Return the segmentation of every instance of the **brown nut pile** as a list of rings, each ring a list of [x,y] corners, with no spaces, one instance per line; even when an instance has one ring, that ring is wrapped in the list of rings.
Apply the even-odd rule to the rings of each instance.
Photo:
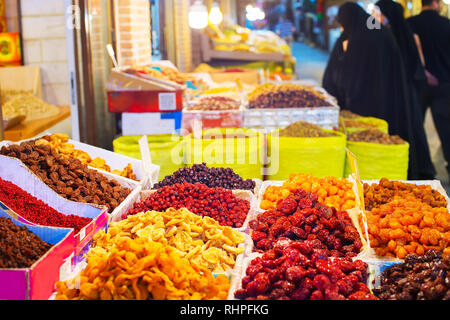
[[[6,147],[2,147],[0,154],[2,155],[16,158],[20,160],[35,174],[45,183],[56,192],[68,200],[85,203],[90,203],[107,206],[110,212],[114,210],[129,194],[131,190],[123,187],[115,180],[110,180],[100,173],[83,164],[77,159],[67,158],[61,155],[49,146],[45,145],[37,145],[32,141],[30,142],[24,142],[19,145],[13,145]]]
[[[344,123],[345,127],[350,128],[357,128],[366,129],[377,128],[375,125],[368,123],[361,122],[352,120],[344,120]]]
[[[406,257],[405,263],[395,265],[383,271],[381,275],[381,285],[373,290],[374,294],[382,300],[450,300],[450,255],[442,255],[442,253],[434,250],[429,250],[424,256],[419,256],[411,254]]]
[[[279,136],[282,137],[329,137],[336,136],[336,134],[326,131],[322,129],[318,126],[307,122],[301,121],[294,123],[279,131]]]
[[[30,231],[25,226],[19,227],[18,225],[14,224],[12,220],[4,217],[0,217],[0,268],[26,268],[31,266],[45,254],[52,246]]]
[[[383,132],[378,129],[367,129],[369,130],[357,131],[348,135],[348,141],[357,142],[363,142],[380,144],[387,145],[398,145],[406,143],[402,138],[397,135],[392,136]]]
[[[238,110],[240,107],[240,103],[234,99],[226,97],[220,96],[211,96],[209,97],[205,97],[201,98],[198,102],[193,105],[186,108],[187,111],[217,111],[234,110]]]

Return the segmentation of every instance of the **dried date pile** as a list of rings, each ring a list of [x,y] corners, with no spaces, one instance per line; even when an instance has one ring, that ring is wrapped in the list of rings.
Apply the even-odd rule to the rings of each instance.
[[[325,97],[311,88],[305,86],[289,84],[278,85],[270,84],[265,84],[256,89],[248,97],[250,109],[295,108],[310,108],[331,106],[331,103],[326,101]]]
[[[0,268],[26,268],[31,266],[45,254],[52,246],[49,244],[41,240],[38,236],[31,232],[25,227],[19,227],[18,225],[14,224],[12,220],[4,217],[0,217]]]
[[[279,136],[282,137],[329,137],[336,136],[336,134],[326,131],[322,129],[318,126],[307,122],[300,121],[290,125],[279,131]]]
[[[344,118],[345,119],[352,119],[361,118],[362,116],[358,114],[352,112],[348,110],[341,110],[340,113],[340,117]]]
[[[407,256],[404,263],[395,265],[383,271],[381,275],[381,285],[373,290],[375,295],[383,300],[450,300],[450,255],[443,255],[440,251],[431,250],[422,256],[411,254]]]
[[[246,274],[242,280],[242,288],[236,291],[234,296],[238,299],[251,300],[378,300],[375,296],[371,294],[366,284],[368,276],[367,270],[368,265],[360,260],[353,261],[349,258],[342,258],[330,259],[323,250],[311,241],[298,242],[283,238],[279,238],[273,248],[262,255],[252,260],[246,270]]]
[[[19,145],[13,145],[6,147],[2,147],[0,154],[2,155],[16,158],[20,160],[35,174],[45,183],[56,192],[68,200],[85,203],[90,203],[107,206],[110,212],[114,210],[127,197],[131,190],[123,187],[115,180],[110,180],[103,175],[83,164],[77,159],[67,158],[62,156],[48,145],[38,145],[32,142],[24,142]]]
[[[208,167],[205,162],[201,164],[195,164],[190,167],[180,169],[171,175],[167,176],[161,181],[154,185],[154,189],[158,189],[167,186],[185,182],[194,184],[199,183],[203,184],[211,188],[216,187],[220,187],[233,190],[239,189],[242,190],[254,190],[256,183],[250,179],[243,179],[230,168],[220,168]]]
[[[293,240],[303,241],[308,240],[321,249],[329,256],[338,257],[354,257],[360,252],[362,245],[359,233],[353,224],[351,219],[346,211],[337,211],[334,207],[329,207],[318,202],[318,196],[314,194],[308,193],[302,189],[298,189],[290,196],[285,199],[278,202],[276,209],[267,211],[257,216],[257,218],[248,223],[252,231],[251,236],[254,242],[256,248],[260,251],[264,251],[272,249],[276,241],[280,237],[284,237]]]
[[[402,138],[397,135],[392,136],[383,132],[378,129],[369,129],[367,130],[357,131],[348,135],[348,141],[357,142],[363,142],[380,144],[389,145],[398,145],[406,143]]]

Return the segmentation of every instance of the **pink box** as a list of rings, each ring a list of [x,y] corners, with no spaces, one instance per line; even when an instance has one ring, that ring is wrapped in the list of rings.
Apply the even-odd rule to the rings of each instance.
[[[5,300],[49,300],[55,289],[55,284],[60,278],[61,267],[65,264],[67,260],[74,251],[74,244],[75,242],[73,229],[58,228],[50,227],[27,225],[13,218],[0,209],[0,217],[10,218],[16,225],[23,226],[40,237],[44,241],[53,245],[49,251],[29,268],[11,269],[0,269],[0,299]]]

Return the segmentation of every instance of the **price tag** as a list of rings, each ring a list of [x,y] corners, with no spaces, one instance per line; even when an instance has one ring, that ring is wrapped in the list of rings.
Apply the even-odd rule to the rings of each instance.
[[[150,184],[153,188],[153,183],[151,175],[151,165],[152,163],[151,154],[148,143],[147,136],[143,135],[139,141],[139,144],[142,161],[143,167],[145,174],[149,176],[150,182]]]
[[[370,248],[370,242],[368,234],[368,229],[367,218],[365,209],[364,196],[364,191],[363,184],[360,178],[359,169],[358,170],[357,160],[353,153],[347,149],[346,148],[347,153],[347,157],[349,161],[352,172],[352,175],[354,179],[356,184],[359,202],[360,203],[362,219],[365,231],[366,240]]]

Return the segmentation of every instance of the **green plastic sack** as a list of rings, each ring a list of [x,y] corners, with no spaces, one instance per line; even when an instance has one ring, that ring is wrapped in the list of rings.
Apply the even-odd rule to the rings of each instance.
[[[356,156],[359,173],[362,180],[377,180],[383,178],[395,180],[407,180],[407,175],[409,163],[409,144],[407,143],[400,145],[386,145],[363,142],[354,142],[348,141],[347,148]],[[346,160],[345,171],[345,178],[352,173],[349,162]]]
[[[183,147],[185,163],[187,166],[204,162],[211,167],[222,167],[234,169],[232,170],[244,179],[262,179],[263,175],[264,149],[264,134],[253,130],[242,128],[226,128],[222,129],[211,129],[202,131],[201,137],[194,137],[194,133],[183,138]]]
[[[292,173],[309,173],[319,177],[333,176],[339,178],[343,177],[346,152],[346,138],[345,134],[328,130],[324,130],[338,135],[334,137],[303,138],[301,137],[278,137],[278,147],[277,140],[272,133],[267,135],[267,144],[268,154],[270,158],[268,162],[267,173],[270,180],[287,180]]]
[[[148,135],[147,138],[153,163],[160,166],[159,182],[160,181],[177,170],[184,167],[184,163],[182,155],[182,138],[178,136],[167,134],[163,135]],[[139,139],[143,136],[122,136],[113,141],[114,152],[134,158],[141,159],[139,144]]]
[[[388,122],[382,119],[371,117],[359,117],[361,118],[349,119],[343,119],[346,120],[351,120],[356,122],[369,124],[374,126],[381,131],[385,133],[389,133],[389,127]],[[357,131],[366,130],[366,128],[360,128],[350,127],[346,126],[345,129],[347,133],[348,134],[353,133]]]

